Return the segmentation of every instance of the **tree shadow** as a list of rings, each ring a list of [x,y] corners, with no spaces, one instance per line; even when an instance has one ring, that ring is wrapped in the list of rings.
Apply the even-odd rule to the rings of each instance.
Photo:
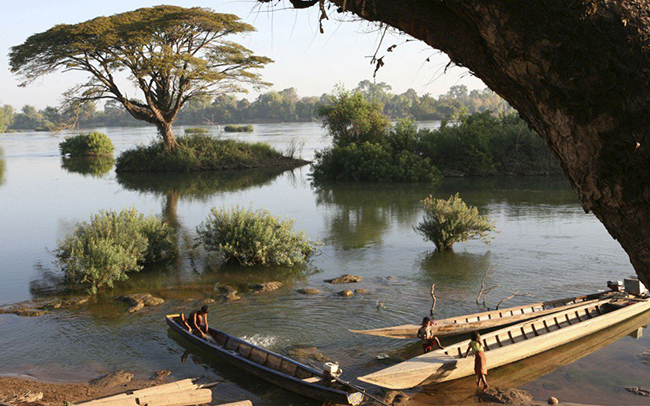
[[[320,183],[314,186],[317,205],[325,209],[326,213],[325,217],[328,229],[327,242],[341,249],[346,250],[383,245],[383,235],[395,224],[410,227],[415,221],[420,208],[420,200],[431,193],[431,183],[400,184],[356,183]]]
[[[99,156],[97,157],[62,157],[62,168],[71,173],[77,173],[85,176],[89,176],[97,178],[100,178],[110,172],[114,166],[115,160],[112,156]]]

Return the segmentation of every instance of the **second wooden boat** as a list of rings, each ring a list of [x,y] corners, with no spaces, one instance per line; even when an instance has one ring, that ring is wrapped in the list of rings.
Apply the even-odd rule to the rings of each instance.
[[[364,395],[355,388],[340,381],[325,378],[323,372],[289,358],[262,348],[213,328],[209,328],[210,337],[215,341],[202,338],[190,332],[179,323],[179,314],[166,315],[166,323],[177,333],[187,340],[236,367],[271,383],[304,396],[324,402],[346,405],[358,405],[363,401]]]
[[[575,306],[593,302],[612,295],[615,292],[607,291],[562,299],[535,303],[519,306],[443,319],[437,320],[433,328],[434,336],[448,336],[466,334],[475,331],[486,330],[520,322],[568,309]],[[354,333],[364,334],[382,337],[400,339],[415,339],[420,325],[411,324],[398,326],[365,330],[348,330]]]
[[[650,299],[617,293],[616,297],[610,297],[500,329],[481,336],[483,343],[489,368],[496,368],[543,352],[586,336],[650,310]],[[362,381],[390,389],[404,389],[461,378],[473,374],[474,357],[464,357],[469,345],[469,339],[454,345],[416,357],[412,359],[359,378]]]

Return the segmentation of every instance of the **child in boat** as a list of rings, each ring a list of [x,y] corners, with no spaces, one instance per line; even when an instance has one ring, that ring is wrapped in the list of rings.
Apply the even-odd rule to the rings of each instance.
[[[480,334],[476,331],[472,333],[470,343],[466,353],[464,357],[469,357],[470,351],[475,358],[475,364],[474,369],[476,377],[476,384],[479,388],[482,382],[484,386],[483,390],[487,390],[489,386],[486,379],[487,373],[487,365],[486,358],[483,346],[482,342],[481,344]]]
[[[435,319],[433,320],[428,317],[424,317],[420,328],[416,336],[422,340],[422,347],[425,354],[433,350],[433,345],[436,344],[440,349],[444,348],[440,343],[437,337],[433,334],[433,326],[436,324]]]
[[[208,321],[207,317],[208,311],[208,306],[204,305],[198,310],[192,311],[187,318],[181,313],[181,321],[187,328],[190,333],[194,333],[205,339],[205,338],[209,337],[208,332]],[[200,328],[203,324],[204,329]]]

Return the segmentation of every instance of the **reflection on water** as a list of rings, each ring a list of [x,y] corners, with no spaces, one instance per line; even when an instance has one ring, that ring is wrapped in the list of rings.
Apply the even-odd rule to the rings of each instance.
[[[112,169],[115,161],[112,156],[100,156],[96,157],[62,157],[62,168],[71,173],[78,173],[86,176],[86,175],[99,178],[109,173]]]
[[[237,378],[197,353],[181,363],[184,348],[168,336],[163,315],[193,309],[205,300],[218,298],[220,286],[231,285],[243,294],[240,301],[214,305],[210,316],[212,324],[239,337],[261,337],[276,351],[301,343],[317,347],[325,356],[340,362],[349,378],[383,366],[375,357],[380,353],[404,352],[405,342],[351,334],[349,328],[362,329],[417,322],[430,310],[429,286],[436,282],[437,318],[477,311],[475,301],[482,275],[489,266],[494,270],[489,283],[500,286],[490,296],[496,301],[515,291],[531,291],[532,297],[511,299],[510,305],[571,296],[604,288],[604,282],[634,273],[625,254],[592,214],[585,214],[568,184],[563,178],[516,178],[450,179],[434,186],[427,184],[330,184],[311,187],[306,166],[292,171],[248,171],[235,173],[116,175],[112,170],[101,176],[80,176],[61,166],[57,138],[43,133],[24,133],[0,139],[5,155],[4,183],[0,189],[0,304],[45,297],[59,291],[61,273],[53,267],[50,250],[78,223],[101,209],[119,210],[134,206],[145,214],[162,214],[179,229],[180,258],[172,264],[142,270],[89,306],[35,318],[0,315],[0,373],[23,373],[50,379],[87,379],[115,369],[132,370],[148,378],[153,370],[170,369],[175,379],[198,376],[225,377],[224,392],[233,394],[232,399],[251,398],[282,406],[293,396],[274,387],[250,387],[247,378]],[[321,253],[309,268],[295,274],[266,268],[241,269],[204,262],[200,248],[194,248],[195,229],[206,217],[211,207],[234,205],[268,209],[275,215],[292,217],[309,238],[325,242]],[[637,361],[638,346],[650,346],[648,334],[637,341],[626,337],[571,364],[558,367],[547,375],[530,374],[531,382],[524,384],[542,399],[554,393],[544,388],[565,388],[566,381],[585,389],[571,399],[568,389],[557,389],[568,400],[580,401],[585,392],[610,400],[619,395],[627,405],[646,400],[619,393],[617,386],[626,375],[608,387],[591,376],[629,369],[634,372],[633,382],[650,381],[650,369]],[[495,220],[500,232],[489,246],[475,240],[455,246],[455,253],[432,254],[433,246],[412,230],[423,215],[419,201],[430,193],[445,198],[456,192]],[[268,142],[282,150],[297,136],[306,141],[305,158],[326,144],[319,123],[258,125],[254,134],[225,136]],[[156,137],[155,128],[104,129],[115,145],[117,153]],[[125,314],[125,305],[111,297],[126,293],[148,292],[164,298],[165,304],[130,315]],[[284,287],[266,294],[251,294],[248,284],[273,280],[283,281]],[[332,285],[322,281],[347,273],[364,277],[357,285]],[[345,288],[364,288],[370,292],[343,298],[336,293]],[[321,290],[317,295],[303,296],[296,291],[304,286]]]
[[[4,159],[4,151],[1,147],[0,150],[0,186],[3,184],[4,180],[4,174],[6,166]]]

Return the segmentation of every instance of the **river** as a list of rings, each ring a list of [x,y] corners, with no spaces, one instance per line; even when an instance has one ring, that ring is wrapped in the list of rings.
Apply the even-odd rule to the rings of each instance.
[[[51,381],[84,380],[117,369],[133,371],[147,377],[157,369],[171,369],[174,378],[202,376],[224,379],[220,392],[226,400],[248,398],[266,405],[311,404],[307,400],[235,372],[196,352],[188,353],[166,327],[162,317],[167,313],[189,310],[200,301],[214,296],[215,283],[242,286],[253,282],[279,280],[285,284],[279,291],[257,295],[244,293],[241,301],[215,305],[210,315],[211,325],[279,352],[291,345],[308,344],[341,363],[348,378],[381,368],[377,354],[405,355],[405,342],[351,334],[348,330],[417,322],[430,309],[429,287],[435,282],[438,301],[436,313],[439,318],[478,310],[475,300],[483,274],[490,267],[489,285],[499,285],[487,298],[490,306],[512,293],[528,293],[508,301],[510,305],[569,296],[604,289],[607,280],[621,280],[634,272],[625,253],[593,215],[584,213],[566,179],[555,177],[449,179],[440,184],[333,184],[315,187],[309,180],[309,165],[292,171],[252,171],[195,175],[116,176],[109,163],[90,166],[61,161],[57,146],[63,136],[46,133],[0,134],[0,147],[4,153],[0,173],[0,305],[55,295],[61,278],[50,251],[80,221],[100,210],[134,207],[147,214],[161,215],[180,228],[181,258],[169,266],[140,272],[89,306],[28,318],[0,314],[0,374],[26,375]],[[564,401],[599,404],[650,404],[650,399],[627,393],[625,386],[648,386],[650,370],[636,355],[650,347],[650,336],[639,329],[648,322],[643,317],[606,334],[489,373],[498,385],[512,385],[531,391],[537,400],[555,396]],[[324,243],[321,252],[305,272],[220,267],[192,246],[196,226],[206,218],[210,208],[235,205],[267,209],[278,216],[295,218],[295,228]],[[446,198],[457,191],[465,201],[491,216],[499,230],[490,246],[476,240],[456,245],[454,253],[439,254],[412,229],[423,216],[419,201],[430,194]],[[329,143],[318,123],[255,124],[255,132],[231,137],[268,142],[282,151],[294,144],[306,160]],[[472,392],[470,379],[413,393],[418,404],[463,404]],[[119,152],[157,137],[152,127],[98,129],[110,136]],[[163,305],[127,315],[123,305],[109,298],[128,292],[148,292],[166,299]],[[344,298],[335,293],[349,286],[327,284],[322,280],[350,273],[364,278],[352,288],[368,289],[370,293]],[[306,287],[320,289],[319,295],[303,296],[295,290]],[[437,122],[420,124],[435,128]]]

